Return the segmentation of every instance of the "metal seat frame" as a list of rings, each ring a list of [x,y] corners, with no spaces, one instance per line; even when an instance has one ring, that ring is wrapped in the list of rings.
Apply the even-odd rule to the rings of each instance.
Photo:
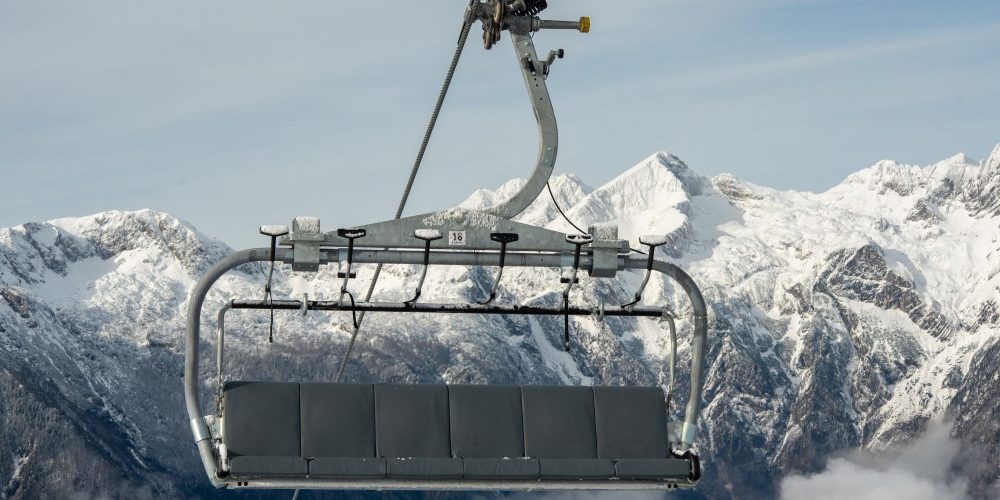
[[[668,489],[693,486],[698,477],[659,481],[638,480],[522,481],[271,478],[232,478],[220,467],[219,435],[213,414],[205,412],[201,402],[199,357],[202,310],[210,289],[221,276],[240,265],[257,262],[290,264],[295,271],[316,272],[321,265],[350,263],[340,269],[346,284],[351,277],[350,264],[392,264],[429,265],[544,267],[587,271],[592,278],[614,278],[619,271],[646,270],[636,301],[617,307],[570,307],[568,300],[556,309],[531,306],[501,306],[485,304],[423,304],[414,299],[400,303],[326,301],[269,300],[265,301],[232,300],[218,313],[221,327],[226,309],[296,309],[400,312],[581,315],[652,317],[667,318],[672,337],[675,333],[672,315],[665,309],[636,304],[651,272],[658,272],[678,283],[690,300],[692,319],[690,386],[677,450],[689,456],[696,437],[701,404],[706,341],[708,333],[707,306],[697,285],[685,271],[673,264],[655,259],[654,248],[663,244],[662,237],[650,239],[649,256],[633,256],[627,241],[618,239],[616,226],[590,226],[588,236],[570,235],[510,220],[530,205],[544,189],[554,166],[557,149],[557,126],[545,82],[554,58],[538,59],[530,33],[543,28],[580,28],[581,23],[544,21],[529,15],[505,14],[501,26],[509,32],[538,124],[540,144],[534,171],[523,187],[508,201],[483,210],[452,209],[375,223],[339,231],[321,232],[317,218],[295,218],[290,235],[271,227],[272,247],[240,250],[216,263],[201,278],[191,292],[187,313],[184,383],[188,417],[206,475],[215,487],[242,488],[281,488],[451,490],[551,490],[592,489],[613,490]],[[490,2],[471,1],[466,20],[491,17]],[[217,344],[218,378],[222,384],[224,328],[220,328]],[[444,237],[430,240],[426,235],[435,232]],[[564,298],[576,280],[570,277]],[[517,234],[516,241],[497,234]],[[671,361],[670,376],[672,384],[674,367]]]

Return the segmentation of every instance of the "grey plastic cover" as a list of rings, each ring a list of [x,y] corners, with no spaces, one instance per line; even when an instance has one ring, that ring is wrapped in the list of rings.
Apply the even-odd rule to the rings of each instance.
[[[625,479],[683,479],[688,477],[690,473],[690,464],[687,459],[669,458],[665,459],[620,459],[615,461],[616,476]]]
[[[451,449],[453,456],[467,458],[524,457],[524,439],[521,403],[521,390],[519,386],[448,385],[449,397]]]
[[[615,475],[615,469],[613,461],[608,459],[574,459],[552,458],[539,458],[540,473],[541,479],[576,479],[599,478],[609,478]]]
[[[386,458],[378,457],[355,458],[345,457],[318,457],[309,461],[309,467],[310,475],[314,477],[386,477]]]
[[[253,382],[229,382],[224,387],[223,439],[231,456],[246,455],[262,457],[301,456],[300,449],[299,385],[295,383]]]
[[[376,445],[378,456],[407,458],[411,457],[440,458],[451,457],[449,439],[448,389],[443,385],[375,385]],[[390,464],[390,475],[393,468]]]
[[[597,458],[595,422],[593,392],[590,387],[530,386],[522,386],[522,402],[524,418],[525,453],[527,457],[548,458]]]
[[[372,384],[349,384],[301,383],[300,388],[302,456],[307,458],[318,457],[375,457],[375,419],[374,392]]]
[[[515,479],[537,479],[540,474],[539,463],[538,459],[530,458],[464,458],[464,477],[472,479],[490,479],[494,478]]]
[[[237,456],[230,459],[230,473],[236,476],[252,475],[271,476],[292,476],[305,475],[307,471],[307,464],[305,460],[299,457],[281,456]]]
[[[593,388],[596,419],[597,453],[599,458],[669,458],[669,451],[664,393],[657,387],[612,387],[602,386]]]
[[[427,478],[438,479],[451,478],[455,479],[463,477],[463,460],[459,458],[387,458],[387,465],[388,477],[408,479]]]

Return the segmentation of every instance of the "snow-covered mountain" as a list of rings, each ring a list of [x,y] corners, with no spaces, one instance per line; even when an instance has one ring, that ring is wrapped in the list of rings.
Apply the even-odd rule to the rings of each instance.
[[[636,247],[642,234],[669,234],[663,256],[685,267],[700,284],[712,309],[701,450],[706,471],[699,492],[710,497],[774,497],[782,476],[819,471],[831,454],[849,448],[884,449],[916,437],[928,423],[950,419],[964,450],[953,469],[970,479],[970,494],[984,497],[997,484],[1000,452],[1000,145],[985,162],[974,162],[961,154],[925,168],[884,161],[856,173],[824,193],[779,191],[749,184],[729,175],[701,176],[672,154],[656,153],[601,187],[591,188],[574,176],[555,176],[551,186],[560,205],[579,226],[612,221]],[[0,497],[133,496],[210,496],[186,423],[180,379],[186,294],[201,273],[231,249],[167,214],[146,211],[106,213],[0,229]],[[369,315],[347,375],[352,380],[427,382],[610,384],[663,383],[667,348],[663,325],[649,319],[575,320],[572,353],[561,351],[562,319]],[[349,336],[347,314],[278,314],[274,345],[266,343],[268,318],[236,311],[228,316],[226,372],[228,378],[331,381]],[[467,301],[485,296],[492,278],[491,268],[431,268],[423,291],[428,301]],[[559,303],[558,270],[528,271],[509,269],[502,280],[500,302]],[[210,296],[205,321],[214,326],[214,312],[226,299],[262,295],[264,268],[253,264],[223,278]],[[331,268],[312,275],[280,270],[275,295],[336,299],[339,286]],[[575,302],[626,302],[642,276],[627,273],[610,283],[584,278],[572,297]],[[386,266],[376,294],[379,299],[406,299],[416,284],[418,268]],[[520,220],[565,231],[570,230],[545,192]],[[683,319],[690,311],[682,292],[655,276],[644,296],[647,302],[671,302]],[[513,180],[495,190],[476,191],[462,206],[486,207],[510,195],[523,181]],[[204,373],[204,402],[214,401],[215,374]],[[373,270],[365,267],[351,286],[362,291]],[[204,349],[204,368],[213,366],[211,349]],[[686,340],[680,347],[682,367],[688,362]],[[691,328],[682,322],[682,339]]]

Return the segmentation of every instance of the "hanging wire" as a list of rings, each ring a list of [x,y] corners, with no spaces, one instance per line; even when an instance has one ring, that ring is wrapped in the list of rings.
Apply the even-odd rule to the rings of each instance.
[[[265,288],[265,293],[264,300],[273,306],[270,309],[270,319],[268,341],[269,343],[273,343],[274,324],[274,319],[273,296],[271,287],[272,285],[272,280],[275,264],[274,258],[272,257],[268,274],[267,282]],[[272,245],[272,254],[273,252],[274,245]]]
[[[560,214],[564,219],[568,223],[580,233],[587,233],[587,231],[583,230],[572,221],[564,212],[558,203],[551,188],[550,184],[547,180],[546,186],[554,205]]]
[[[550,195],[551,200],[558,211],[565,221],[571,225],[574,228],[581,233],[588,233],[585,231],[578,226],[569,218],[562,209],[556,199],[552,190],[549,182],[546,182],[546,186]],[[646,253],[640,250],[630,247],[631,251],[644,255],[648,255]]]

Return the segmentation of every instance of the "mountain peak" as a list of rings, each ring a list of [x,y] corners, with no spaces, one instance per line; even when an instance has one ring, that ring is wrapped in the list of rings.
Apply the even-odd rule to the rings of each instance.
[[[901,196],[922,196],[937,192],[950,193],[954,187],[963,185],[976,176],[977,172],[980,168],[979,164],[963,153],[959,153],[928,166],[906,164],[892,160],[881,160],[873,165],[849,175],[842,183],[831,190],[848,189],[856,189],[859,185],[881,195],[892,193]]]
[[[749,199],[760,199],[762,196],[754,190],[752,186],[744,182],[735,176],[729,173],[721,173],[711,178],[712,185],[721,193],[725,195],[732,200]]]
[[[970,203],[976,208],[979,213],[991,213],[1000,215],[1000,144],[997,144],[987,159],[982,162],[982,166],[977,180],[972,191],[973,198]]]
[[[459,208],[474,209],[482,209],[497,205],[510,199],[526,184],[526,180],[522,178],[514,178],[505,182],[495,189],[479,189],[475,191],[458,205]],[[592,188],[587,185],[575,174],[558,174],[551,176],[548,182],[557,198],[564,192],[581,192],[585,194],[591,192]],[[543,191],[538,198],[550,199],[547,192]]]
[[[126,252],[150,248],[157,248],[173,255],[189,273],[201,273],[215,260],[232,251],[226,244],[197,230],[194,226],[169,214],[150,209],[142,209],[134,211],[111,210],[77,218],[65,218],[52,220],[48,223],[91,243],[102,257],[106,259]]]
[[[489,189],[483,188],[475,191],[457,206],[461,208],[474,209],[481,209],[497,205],[511,198],[519,190],[525,185],[526,180],[522,178],[515,178],[507,181],[495,189]]]
[[[657,191],[656,185],[660,185],[664,182],[671,183],[679,183],[683,191],[690,196],[701,194],[707,182],[706,178],[694,172],[685,162],[675,155],[664,150],[660,150],[644,159],[607,183],[605,187],[635,182],[647,183],[650,190]]]
[[[984,176],[987,170],[993,173],[989,175],[1000,175],[1000,143],[998,143],[987,158],[983,162],[983,166]]]

